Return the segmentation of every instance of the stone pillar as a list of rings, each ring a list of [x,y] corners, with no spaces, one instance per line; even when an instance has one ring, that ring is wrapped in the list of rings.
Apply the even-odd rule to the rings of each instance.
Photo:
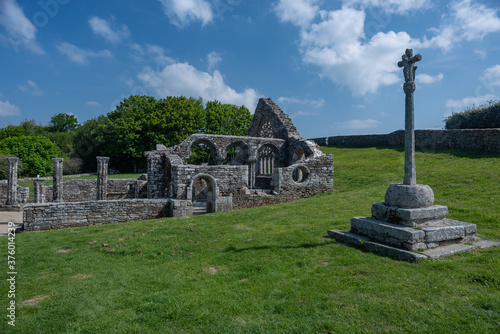
[[[97,166],[97,194],[96,199],[99,200],[106,200],[107,194],[107,185],[108,167],[109,157],[105,157],[99,156],[95,158],[97,158],[98,165]]]
[[[165,178],[166,180],[165,173],[166,168],[165,163],[165,153],[156,151],[152,151],[150,152],[146,152],[145,154],[147,158],[147,198],[151,199],[160,198],[164,198],[166,185]]]
[[[13,205],[17,204],[17,186],[18,168],[18,164],[19,158],[13,157],[9,157],[7,158],[8,162],[8,178],[7,199],[6,204],[9,205]]]
[[[63,158],[54,158],[52,159],[53,163],[53,202],[63,202]]]
[[[45,203],[45,184],[47,179],[45,178],[35,178],[37,179],[33,179],[34,185],[34,202],[37,203]]]
[[[257,161],[255,160],[249,160],[248,163],[248,176],[249,180],[248,181],[248,185],[249,189],[251,189],[255,188],[255,183],[256,171]]]

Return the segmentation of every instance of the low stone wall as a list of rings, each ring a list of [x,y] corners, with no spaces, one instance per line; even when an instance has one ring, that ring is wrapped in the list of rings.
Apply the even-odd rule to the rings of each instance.
[[[23,219],[24,225],[24,230],[30,231],[55,229],[122,222],[134,221],[166,217],[192,215],[192,207],[190,201],[185,201],[166,199],[135,199],[133,200],[99,201],[79,202],[73,202],[33,204],[29,204],[24,207]]]
[[[458,149],[493,152],[500,152],[500,129],[462,129],[460,130],[415,130],[415,144],[417,148],[430,149]],[[371,135],[335,136],[311,139],[316,143],[323,146],[360,147],[364,147],[387,146],[391,147],[398,146],[404,146],[404,130],[400,130],[387,134]]]

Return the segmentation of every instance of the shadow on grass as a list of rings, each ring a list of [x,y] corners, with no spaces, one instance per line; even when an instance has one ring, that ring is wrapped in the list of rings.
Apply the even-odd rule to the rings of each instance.
[[[313,248],[330,245],[333,244],[337,244],[337,241],[333,240],[332,241],[323,243],[304,243],[300,245],[296,246],[260,246],[241,248],[237,248],[233,246],[230,246],[225,249],[224,252],[233,252],[254,251],[274,249],[298,249],[302,248],[306,249]]]

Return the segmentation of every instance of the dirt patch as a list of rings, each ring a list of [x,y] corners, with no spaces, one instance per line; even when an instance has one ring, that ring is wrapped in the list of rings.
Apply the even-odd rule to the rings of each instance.
[[[212,266],[208,268],[203,269],[205,270],[204,271],[210,274],[211,275],[216,275],[220,270],[221,269]]]
[[[56,253],[66,253],[70,251],[72,249],[69,248],[67,249],[61,249],[56,251]]]
[[[81,274],[77,274],[71,277],[71,278],[78,279],[85,279],[89,278],[93,276],[92,274],[87,274],[79,273]]]
[[[39,303],[43,300],[49,297],[49,295],[39,295],[41,296],[36,296],[28,300],[26,300],[25,299],[24,304],[33,306],[38,304]]]

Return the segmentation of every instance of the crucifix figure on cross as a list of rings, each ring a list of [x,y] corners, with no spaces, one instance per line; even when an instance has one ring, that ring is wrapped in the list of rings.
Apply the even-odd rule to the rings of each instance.
[[[415,72],[418,67],[413,65],[417,62],[417,61],[421,61],[422,57],[420,54],[413,56],[413,50],[411,49],[406,49],[405,53],[402,57],[402,61],[398,62],[398,67],[403,67],[403,71],[405,79],[405,82],[414,82],[415,80]]]
[[[405,97],[405,175],[403,184],[408,185],[416,185],[415,151],[414,119],[414,101],[413,94],[416,88],[415,83],[415,74],[417,67],[415,63],[421,60],[422,56],[419,54],[413,56],[413,49],[406,49],[406,51],[398,65],[399,67],[403,67],[403,71],[405,79],[404,87]]]

